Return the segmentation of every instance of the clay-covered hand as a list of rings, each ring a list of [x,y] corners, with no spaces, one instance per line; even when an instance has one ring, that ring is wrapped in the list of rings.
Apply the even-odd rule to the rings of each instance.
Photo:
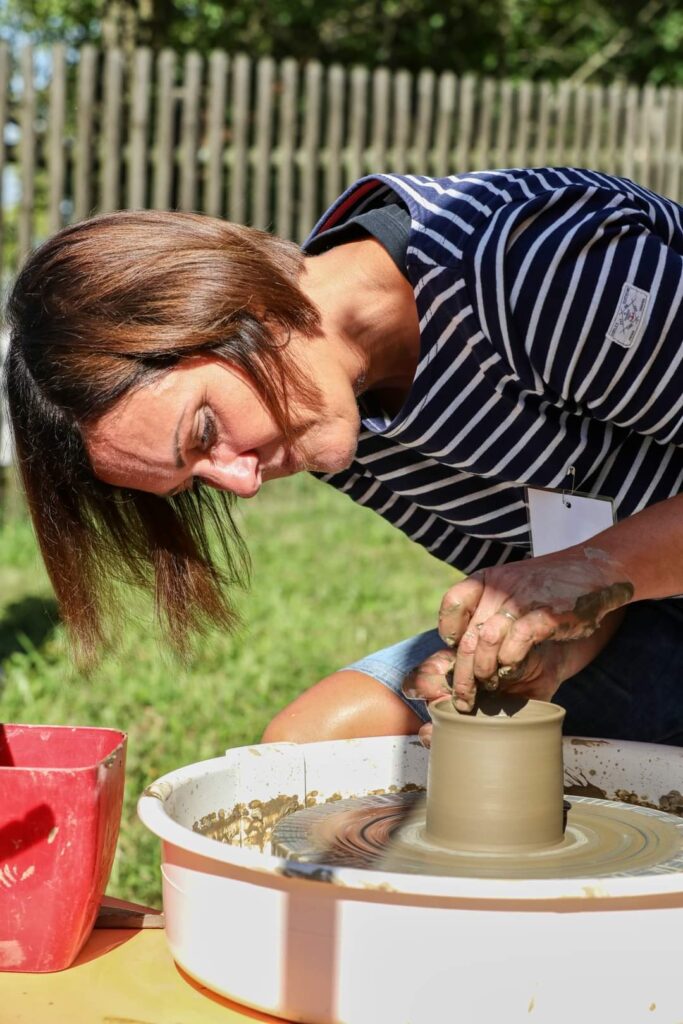
[[[473,708],[477,684],[488,683],[493,687],[505,681],[522,678],[524,664],[536,647],[547,640],[568,641],[591,636],[607,614],[628,603],[635,591],[621,566],[601,550],[588,547],[575,547],[564,551],[480,571],[452,587],[443,598],[439,615],[439,633],[444,642],[454,651],[453,688],[456,709],[467,712]]]
[[[505,674],[498,684],[508,693],[513,693],[519,696],[541,700],[550,701],[564,679],[563,667],[568,645],[546,641],[531,649],[523,661]],[[409,697],[422,699],[432,702],[453,696],[450,686],[451,675],[456,663],[457,651],[450,649],[445,649],[433,654],[407,676],[403,684],[403,692]],[[432,728],[431,724],[425,724],[419,731],[419,737],[426,747],[430,745]]]

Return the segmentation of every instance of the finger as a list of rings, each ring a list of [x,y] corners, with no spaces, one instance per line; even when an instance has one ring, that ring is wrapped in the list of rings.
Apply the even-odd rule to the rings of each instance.
[[[532,648],[549,640],[566,641],[581,639],[592,635],[599,626],[599,622],[583,620],[571,612],[557,612],[547,607],[540,607],[531,610],[517,620],[507,634],[500,648],[498,656],[499,664],[514,665],[522,661]]]
[[[515,620],[511,613],[497,613],[478,626],[478,641],[474,657],[473,672],[476,679],[484,681],[493,679],[497,674],[499,666],[499,652]]]
[[[450,696],[449,675],[452,671],[456,656],[454,651],[446,649],[433,654],[408,674],[404,679],[402,686],[402,693],[411,699],[433,700],[441,696]]]
[[[433,724],[429,722],[422,725],[418,731],[418,738],[427,749],[431,747]],[[431,702],[431,704],[437,703],[439,701]],[[442,697],[440,702],[444,702]]]
[[[418,738],[428,750],[431,746],[432,733],[433,727],[431,723],[427,723],[420,728],[418,732]]]
[[[463,712],[472,711],[476,695],[476,685],[474,673],[474,659],[478,641],[478,632],[474,627],[470,627],[463,635],[457,649],[453,677],[453,698],[456,709]]]
[[[524,681],[527,677],[529,673],[530,665],[533,655],[533,651],[522,660],[514,664],[510,664],[500,665],[497,672],[497,679],[500,688],[504,688],[507,693],[518,681]]]
[[[563,635],[568,627],[566,614],[559,617],[548,608],[536,608],[516,620],[509,622],[509,627],[506,631],[498,652],[498,660],[501,665],[508,666],[514,666],[522,663],[533,648],[539,644],[556,636],[559,630]]]
[[[483,593],[484,585],[483,580],[472,576],[449,589],[442,600],[439,613],[438,626],[439,634],[444,642],[450,647],[456,647],[469,624],[472,614],[477,606]]]

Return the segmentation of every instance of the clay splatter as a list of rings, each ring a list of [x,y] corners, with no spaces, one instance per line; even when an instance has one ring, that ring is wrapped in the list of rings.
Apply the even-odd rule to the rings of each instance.
[[[273,827],[286,815],[303,808],[298,796],[282,794],[268,801],[252,800],[249,804],[238,803],[228,812],[222,809],[208,814],[192,824],[193,831],[232,846],[258,846],[262,852],[271,835]]]

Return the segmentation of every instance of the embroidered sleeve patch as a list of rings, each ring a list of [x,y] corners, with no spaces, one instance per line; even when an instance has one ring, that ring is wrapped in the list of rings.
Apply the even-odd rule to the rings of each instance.
[[[649,301],[650,293],[641,289],[630,283],[625,283],[622,288],[618,304],[607,333],[607,338],[625,348],[630,348],[640,335],[644,322]]]

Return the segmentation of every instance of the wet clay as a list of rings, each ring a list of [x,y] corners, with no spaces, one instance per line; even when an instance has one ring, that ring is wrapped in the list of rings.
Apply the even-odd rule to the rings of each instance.
[[[427,844],[451,849],[501,852],[528,851],[560,844],[563,839],[563,777],[561,728],[565,713],[563,708],[549,703],[495,694],[481,694],[474,712],[467,714],[459,713],[450,701],[437,702],[431,709],[433,728],[428,776],[425,836]]]
[[[598,591],[579,596],[576,601],[573,610],[578,619],[582,620],[590,626],[592,632],[597,627],[598,623],[605,613],[613,609],[618,608],[627,603],[633,598],[634,586],[629,582],[616,582]]]
[[[596,799],[572,798],[565,833],[559,844],[534,850],[516,851],[483,851],[448,848],[430,843],[425,832],[425,799],[418,794],[399,794],[358,798],[295,813],[281,821],[273,831],[272,852],[287,859],[332,867],[341,866],[376,871],[465,877],[515,879],[624,876],[675,873],[683,871],[683,821],[659,811]]]

